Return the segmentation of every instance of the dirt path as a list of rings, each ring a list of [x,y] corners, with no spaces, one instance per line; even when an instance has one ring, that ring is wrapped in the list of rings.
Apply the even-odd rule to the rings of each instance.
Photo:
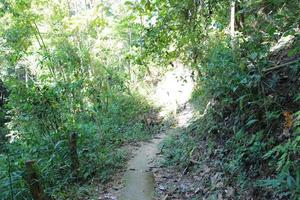
[[[154,188],[154,177],[150,169],[149,163],[151,163],[155,157],[159,150],[157,146],[166,136],[166,134],[163,134],[158,137],[154,139],[149,143],[139,148],[138,152],[133,159],[129,162],[129,166],[127,171],[125,174],[123,179],[125,186],[122,191],[120,196],[120,200],[151,200],[153,196]]]
[[[159,145],[168,135],[175,134],[182,127],[186,127],[193,116],[193,108],[187,103],[193,90],[194,83],[191,77],[191,71],[187,69],[179,63],[177,63],[175,69],[165,74],[162,80],[158,84],[153,94],[149,95],[149,100],[153,101],[155,105],[162,108],[160,116],[164,118],[171,113],[175,114],[175,122],[176,126],[164,131],[165,132],[159,134],[149,142],[142,143],[140,147],[134,151],[132,159],[128,162],[128,166],[122,178],[116,177],[118,183],[115,185],[105,193],[105,197],[99,199],[124,200],[150,200],[154,199],[154,195],[156,183],[151,168],[155,164],[152,162],[156,159],[157,155],[160,151]]]
[[[155,185],[154,181],[154,177],[150,169],[150,167],[156,156],[160,152],[159,145],[168,135],[175,134],[178,128],[187,126],[193,115],[193,111],[191,106],[187,105],[176,117],[177,124],[176,127],[170,129],[159,135],[149,142],[142,146],[137,150],[137,154],[130,160],[128,164],[128,168],[124,176],[123,181],[125,186],[122,190],[119,199],[122,200],[152,200],[154,197]]]
[[[185,103],[190,99],[193,88],[193,82],[191,76],[191,72],[179,63],[177,63],[175,69],[167,73],[160,83],[158,83],[155,93],[151,98],[157,103],[157,105],[162,107],[161,115],[164,116],[168,113],[172,112],[173,114],[177,112],[175,118],[177,126],[168,130],[154,138],[154,139],[140,147],[137,151],[137,154],[129,161],[127,170],[122,181],[125,187],[121,191],[119,199],[122,200],[149,200],[153,199],[155,188],[154,177],[150,169],[150,165],[160,151],[157,145],[160,143],[169,135],[173,133],[178,127],[187,126],[188,122],[192,117],[192,107]],[[181,112],[177,109],[182,107]]]

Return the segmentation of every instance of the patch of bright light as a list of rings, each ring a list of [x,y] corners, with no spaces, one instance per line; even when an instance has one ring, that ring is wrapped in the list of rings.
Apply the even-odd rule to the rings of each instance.
[[[161,80],[158,84],[153,98],[156,105],[162,107],[162,111],[160,115],[165,117],[169,113],[176,113],[178,108],[179,108],[189,101],[191,97],[194,86],[194,82],[192,78],[192,70],[188,69],[178,62],[176,62],[172,71],[167,72],[162,81]]]

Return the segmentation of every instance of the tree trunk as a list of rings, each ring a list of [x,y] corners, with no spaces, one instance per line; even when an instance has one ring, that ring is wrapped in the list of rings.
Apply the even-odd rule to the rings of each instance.
[[[130,79],[130,84],[132,84],[132,71],[131,73],[132,65],[132,58],[129,58],[129,69],[128,67]],[[131,48],[132,42],[132,33],[130,29],[129,34],[129,49],[130,57],[132,52],[132,46]]]
[[[25,83],[27,89],[28,87],[28,71],[26,66],[24,66],[25,74]]]
[[[236,16],[235,17],[235,22],[236,28],[239,32],[240,31],[244,28],[245,15],[242,11],[241,13],[238,12],[242,10],[241,6],[241,2],[236,2],[235,9]]]
[[[73,177],[77,179],[78,178],[79,168],[79,162],[77,150],[77,134],[75,132],[70,135],[70,150],[71,164],[71,168]]]
[[[32,196],[34,200],[47,200],[50,198],[47,198],[43,190],[43,188],[41,184],[36,166],[36,161],[32,160],[28,160],[30,161],[26,161],[25,166],[26,164],[26,180],[29,186],[30,191]]]
[[[230,19],[230,27],[231,43],[233,49],[235,44],[235,43],[234,39],[235,41],[235,0],[232,0],[231,4]]]
[[[234,40],[235,34],[235,1],[233,0],[231,3],[231,10],[230,25],[230,32],[232,40]]]

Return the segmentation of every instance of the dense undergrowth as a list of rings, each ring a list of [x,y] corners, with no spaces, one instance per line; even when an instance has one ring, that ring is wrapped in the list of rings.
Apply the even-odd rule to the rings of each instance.
[[[173,136],[164,142],[163,149],[164,158],[163,165],[179,167],[180,171],[188,169],[197,175],[198,168],[208,165],[211,169],[226,174],[222,181],[225,189],[232,186],[235,188],[234,199],[241,199],[253,198],[258,199],[299,199],[299,194],[299,113],[299,83],[299,63],[292,64],[271,73],[261,75],[259,71],[251,71],[250,75],[245,73],[240,67],[241,61],[236,59],[229,45],[225,42],[225,47],[217,40],[217,46],[211,49],[212,55],[209,55],[207,68],[203,68],[210,78],[199,77],[199,84],[195,91],[191,102],[198,111],[198,119],[179,135]],[[218,191],[213,192],[215,187],[209,180],[207,186],[212,193],[211,198],[222,192]],[[294,43],[283,51],[277,52],[277,56],[285,56],[286,51],[293,49],[298,42]],[[196,159],[200,163],[200,167],[191,161]],[[274,53],[269,56],[274,59]],[[206,113],[205,108],[209,108]]]
[[[286,52],[290,52],[296,48],[299,41],[299,36],[296,36],[295,41],[289,46],[275,53],[270,53],[266,52],[265,55],[260,57],[253,52],[250,53],[251,59],[256,59],[254,67],[243,68],[247,65],[238,56],[227,47],[220,43],[209,51],[208,67],[204,68],[204,72],[214,78],[200,80],[200,87],[205,88],[206,96],[216,101],[207,117],[204,117],[204,124],[201,123],[201,132],[209,133],[209,137],[216,143],[224,145],[224,170],[231,176],[234,181],[238,181],[241,190],[248,188],[257,188],[253,195],[258,195],[258,198],[299,198],[299,183],[298,154],[299,144],[298,140],[299,132],[299,71],[299,61],[292,64],[288,64],[283,68],[272,71],[267,71],[268,62],[285,63],[291,60],[299,59],[298,56],[288,56]],[[271,188],[274,190],[267,192],[267,188]],[[278,61],[278,56],[282,59]]]
[[[260,199],[296,199],[300,198],[299,153],[299,114],[300,105],[299,92],[300,84],[299,43],[300,39],[299,28],[299,1],[235,1],[235,34],[230,36],[227,24],[230,20],[227,14],[231,5],[224,1],[213,2],[209,1],[188,1],[184,3],[163,1],[158,4],[154,3],[144,7],[152,11],[154,10],[160,13],[156,19],[157,23],[149,28],[146,41],[154,43],[155,47],[149,47],[147,53],[151,55],[159,52],[162,59],[171,60],[179,57],[193,68],[198,74],[198,85],[194,93],[194,103],[197,110],[202,113],[210,102],[207,114],[200,117],[196,124],[197,130],[174,137],[165,143],[165,163],[175,166],[187,167],[190,163],[190,158],[195,156],[201,161],[201,151],[195,151],[204,140],[208,146],[208,150],[222,161],[222,171],[226,176],[226,185],[234,185],[236,193],[234,198],[241,199],[249,198]]]
[[[39,191],[40,195],[45,192],[43,199],[77,199],[89,197],[91,186],[87,186],[92,182],[99,184],[108,181],[114,173],[123,167],[127,158],[126,150],[120,148],[131,142],[149,139],[155,133],[153,123],[146,119],[155,117],[157,109],[147,100],[139,94],[133,86],[137,86],[139,80],[133,76],[142,75],[138,72],[133,73],[137,66],[130,62],[130,54],[137,52],[133,45],[136,41],[132,41],[137,32],[138,28],[131,30],[132,38],[128,38],[128,26],[137,26],[133,21],[127,20],[129,13],[124,14],[122,8],[107,2],[94,1],[87,4],[81,4],[77,1],[50,1],[13,0],[11,1],[0,1],[0,67],[0,181],[0,199],[27,199],[37,198],[30,189],[32,185],[26,163],[30,161],[36,161],[34,166],[39,177],[39,183],[43,189]]]
[[[12,192],[15,199],[28,199],[30,196],[27,185],[24,178],[24,164],[26,160],[38,160],[37,165],[41,175],[42,182],[48,194],[56,199],[78,198],[87,194],[76,192],[77,188],[73,187],[74,191],[70,190],[75,180],[71,172],[71,165],[69,145],[69,136],[70,132],[74,132],[78,133],[78,139],[77,143],[79,163],[79,178],[81,183],[88,181],[92,178],[97,182],[106,182],[116,171],[124,166],[124,161],[127,159],[125,150],[119,150],[120,147],[128,142],[150,138],[147,125],[144,123],[142,115],[150,110],[150,106],[146,106],[145,101],[138,100],[136,97],[128,95],[118,95],[110,106],[115,107],[107,109],[110,111],[100,111],[96,112],[92,110],[81,112],[74,116],[75,123],[68,122],[69,116],[64,116],[59,114],[63,106],[62,102],[51,101],[59,104],[49,112],[49,108],[43,111],[30,108],[27,111],[26,107],[30,107],[30,101],[41,96],[31,96],[26,98],[27,101],[22,104],[22,110],[18,110],[20,119],[14,119],[9,123],[14,123],[14,130],[18,129],[19,135],[17,140],[4,146],[8,149],[1,154],[1,173],[1,198],[5,199],[9,199]],[[45,104],[40,108],[45,109]],[[35,121],[40,122],[35,125]],[[43,116],[38,116],[42,113]],[[36,117],[40,119],[33,119]]]

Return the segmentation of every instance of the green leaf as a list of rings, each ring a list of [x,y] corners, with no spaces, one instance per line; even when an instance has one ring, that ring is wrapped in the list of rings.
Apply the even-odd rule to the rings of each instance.
[[[132,1],[126,1],[124,4],[128,6],[132,6],[133,8],[134,4]]]
[[[257,119],[253,119],[248,121],[247,120],[246,126],[248,126],[248,127],[253,125],[254,124],[258,121]]]

